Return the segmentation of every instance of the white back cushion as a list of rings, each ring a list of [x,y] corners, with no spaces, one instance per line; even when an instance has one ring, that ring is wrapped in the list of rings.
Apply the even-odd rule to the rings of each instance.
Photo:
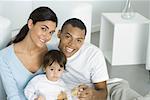
[[[11,36],[10,29],[9,28],[11,23],[10,20],[1,16],[0,17],[0,50],[5,47],[10,40],[11,40]]]

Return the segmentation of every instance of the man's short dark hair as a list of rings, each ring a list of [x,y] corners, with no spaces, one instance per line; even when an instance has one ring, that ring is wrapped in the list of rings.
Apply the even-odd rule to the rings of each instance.
[[[64,27],[69,24],[73,26],[74,27],[80,28],[81,30],[85,30],[85,36],[87,31],[85,24],[79,19],[77,18],[72,18],[67,20],[66,20],[62,26],[61,31],[63,31]]]

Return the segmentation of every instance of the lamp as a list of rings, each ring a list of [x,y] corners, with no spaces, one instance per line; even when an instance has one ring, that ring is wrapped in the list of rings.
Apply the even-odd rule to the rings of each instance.
[[[131,2],[131,0],[126,0],[126,3],[122,11],[121,16],[123,19],[130,19],[134,17],[135,15],[135,14],[132,7]]]

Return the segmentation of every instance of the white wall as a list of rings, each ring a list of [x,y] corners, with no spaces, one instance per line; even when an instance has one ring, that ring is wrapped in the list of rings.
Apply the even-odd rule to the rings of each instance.
[[[149,20],[150,18],[150,0],[149,0],[149,4],[148,2],[149,6],[149,9],[148,7],[149,13]]]
[[[146,69],[149,70],[150,70],[150,20],[149,23],[149,33],[148,40],[147,51],[146,64]],[[149,14],[148,12],[149,16],[149,20],[150,18],[150,0],[148,4],[149,4],[149,12],[148,10]]]
[[[3,6],[1,2],[0,4],[0,16],[2,14],[2,10]]]
[[[92,30],[93,32],[98,31],[99,31],[100,27],[101,19],[100,20],[101,16],[101,13],[104,12],[121,12],[124,7],[124,6],[126,2],[126,0],[92,0],[94,1],[88,3],[91,3],[93,7],[92,22]],[[138,12],[145,16],[145,17],[150,18],[150,0],[130,0],[133,2],[131,2],[133,10],[136,12]]]
[[[93,7],[92,22],[92,32],[99,31],[100,29],[101,17],[101,13],[104,12],[120,12],[122,7],[122,4],[123,0],[98,0],[100,1],[96,0],[92,2],[89,3],[91,3]]]
[[[32,1],[15,1],[11,0],[13,1],[5,0],[7,1],[0,1],[1,11],[0,15],[6,17],[10,19],[12,23],[11,28],[13,30],[21,27],[26,23],[28,16],[32,10]]]
[[[150,4],[149,6],[150,2],[149,4],[150,0],[132,0],[135,2],[132,3],[134,10],[134,11],[138,12],[148,18],[150,18],[149,15],[149,11],[150,9],[149,8]]]
[[[125,4],[125,1],[127,0],[79,0],[56,0],[58,1],[48,0],[25,0],[21,1],[17,0],[7,0],[5,1],[0,1],[0,14],[5,16],[6,17],[10,18],[13,22],[13,27],[17,27],[22,26],[25,22],[26,24],[26,19],[27,19],[30,12],[32,8],[32,1],[37,2],[42,1],[46,2],[45,1],[51,2],[53,1],[52,5],[55,6],[57,6],[58,3],[63,3],[60,5],[64,5],[67,6],[71,4],[87,3],[91,4],[93,8],[92,11],[92,31],[98,31],[100,26],[100,20],[102,11],[103,12],[121,12]],[[150,0],[130,0],[133,1],[132,5],[134,10],[137,11],[146,17],[150,18]],[[53,2],[57,2],[56,4]],[[67,8],[66,11],[68,10]]]

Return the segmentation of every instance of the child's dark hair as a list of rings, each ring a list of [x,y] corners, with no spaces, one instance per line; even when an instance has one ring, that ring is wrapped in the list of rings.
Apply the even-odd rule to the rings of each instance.
[[[56,15],[50,8],[46,7],[40,7],[36,9],[30,14],[30,15],[28,19],[28,20],[31,19],[32,19],[33,23],[34,24],[35,24],[40,21],[44,21],[49,20],[55,22],[56,22],[56,26],[57,26],[58,20]],[[14,40],[9,42],[7,46],[11,45],[10,44],[19,42],[23,40],[26,36],[29,30],[27,23],[26,25],[24,25],[20,31],[16,36]]]
[[[43,67],[45,70],[47,66],[51,66],[54,62],[56,62],[61,66],[59,67],[64,67],[62,68],[66,69],[65,65],[67,61],[67,59],[63,52],[62,52],[58,50],[51,50],[47,52],[44,57],[43,64],[44,66]]]
[[[72,18],[67,20],[66,20],[62,26],[61,31],[64,31],[62,30],[66,27],[65,26],[69,24],[73,26],[74,27],[80,28],[81,30],[85,30],[85,36],[87,31],[85,24],[79,19],[77,18]]]

